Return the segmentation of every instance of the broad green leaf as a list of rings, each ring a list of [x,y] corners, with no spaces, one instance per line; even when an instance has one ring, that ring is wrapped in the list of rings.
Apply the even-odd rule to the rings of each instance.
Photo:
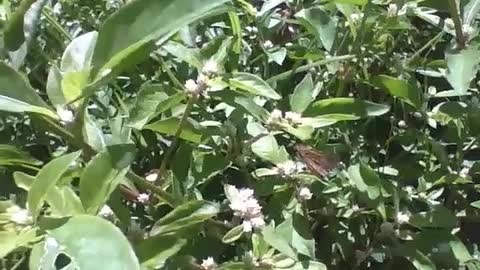
[[[4,28],[3,34],[5,46],[11,51],[16,51],[22,45],[25,40],[24,31],[24,19],[25,15],[32,4],[36,3],[36,0],[21,0],[20,4],[13,14],[11,18],[9,18],[8,22]]]
[[[473,202],[470,204],[470,205],[476,208],[479,208],[480,210],[480,200],[477,201]]]
[[[470,0],[467,5],[464,6],[463,11],[463,24],[468,25],[470,25],[475,19],[480,10],[480,0]]]
[[[315,240],[314,240],[310,230],[310,226],[308,220],[303,216],[299,214],[295,213],[287,219],[281,224],[277,226],[275,230],[277,237],[281,238],[287,241],[291,246],[295,250],[299,253],[311,258],[315,258]]]
[[[181,229],[190,227],[194,225],[202,223],[207,220],[215,216],[219,213],[220,209],[218,204],[211,202],[210,201],[198,201],[192,201],[188,202],[176,207],[175,209],[155,223],[151,231],[151,235],[165,234],[176,231]]]
[[[273,226],[272,224],[269,225],[264,227],[262,231],[262,235],[265,241],[270,245],[283,254],[293,259],[297,259],[297,254],[290,244],[289,240],[284,237],[280,237],[277,231]]]
[[[32,157],[26,152],[23,151],[12,145],[8,145],[0,144],[0,166],[1,166],[23,165],[21,164],[37,166],[41,164],[42,164],[42,162],[37,160]]]
[[[395,97],[399,98],[404,101],[418,109],[421,107],[422,103],[421,98],[422,92],[413,85],[408,82],[408,81],[391,77],[386,75],[379,75],[372,78],[372,83],[379,88],[383,89],[391,95]]]
[[[42,258],[47,257],[51,257],[55,258],[60,252],[71,258],[71,265],[69,269],[94,270],[100,269],[109,270],[140,270],[139,262],[133,250],[125,236],[119,229],[109,222],[99,217],[83,215],[79,215],[71,218],[63,225],[56,229],[48,231],[44,245],[44,252]],[[44,270],[52,270],[57,268],[52,267],[51,269],[41,268]]]
[[[70,186],[54,186],[45,196],[45,201],[50,205],[51,209],[51,214],[54,216],[58,216],[62,217],[71,216],[77,214],[81,214],[85,212],[79,198],[75,193]],[[35,180],[35,177],[29,175],[21,172],[15,172],[13,176],[16,184],[18,187],[28,191],[30,190]]]
[[[80,198],[85,209],[88,213],[95,214],[103,205],[114,190],[123,179],[135,157],[136,149],[134,145],[130,144],[121,144],[117,145],[109,146],[104,150],[95,156],[87,165],[80,179]]]
[[[52,65],[50,68],[47,79],[46,87],[46,91],[50,102],[55,106],[63,106],[68,103],[64,93],[63,94],[62,88],[62,84],[63,76],[60,70],[56,65]]]
[[[293,93],[290,97],[290,106],[291,110],[300,114],[304,112],[310,104],[314,101],[316,96],[318,93],[315,86],[314,86],[311,74],[307,74],[304,78],[296,87]]]
[[[332,1],[335,3],[354,4],[357,5],[365,5],[367,4],[369,0],[329,0]]]
[[[107,19],[100,29],[96,45],[94,52],[93,63],[95,70],[92,77],[97,77],[107,70],[116,68],[121,63],[132,57],[140,49],[150,42],[168,37],[185,26],[209,14],[215,8],[228,1],[226,0],[137,0],[124,5],[121,9]],[[143,59],[135,59],[135,62],[141,61]]]
[[[442,206],[438,206],[433,209],[429,211],[416,213],[410,217],[409,224],[419,227],[442,228],[454,228],[457,224],[457,220],[454,214],[448,209]]]
[[[229,83],[232,87],[243,90],[254,95],[257,95],[277,100],[282,97],[267,83],[262,79],[256,75],[244,72],[234,72],[231,78],[229,78]]]
[[[175,118],[169,118],[167,119],[158,121],[145,126],[144,125],[144,129],[148,129],[162,134],[171,136],[175,134],[178,128],[181,119]],[[196,143],[200,143],[202,138],[202,134],[203,130],[197,123],[190,119],[186,121],[186,122],[179,136],[181,139]]]
[[[141,263],[142,267],[151,268],[155,268],[159,265],[162,265],[166,260],[180,251],[187,243],[187,239],[180,238],[175,236],[167,235],[159,235],[152,237],[148,238],[142,241],[136,246],[135,251]]]
[[[265,135],[254,142],[251,146],[252,152],[256,154],[259,157],[274,164],[278,164],[287,161],[289,156],[284,147],[280,147],[277,142],[277,141],[273,135]]]
[[[43,204],[47,195],[55,186],[58,181],[62,176],[68,169],[71,164],[81,155],[81,151],[77,151],[60,157],[53,160],[44,166],[35,177],[35,180],[28,194],[27,200],[28,202],[28,207],[34,219],[36,218],[39,213],[39,211]]]
[[[41,98],[30,85],[25,78],[2,61],[0,64],[0,110],[18,113],[23,113],[27,112],[43,114],[52,118],[57,118],[57,116]]]
[[[95,30],[81,35],[72,40],[66,48],[63,54],[61,61],[60,68],[62,72],[75,72],[85,70],[90,68],[93,54],[98,34]]]
[[[404,257],[413,264],[416,269],[421,270],[436,270],[435,264],[430,260],[430,258],[420,251],[414,244],[409,243],[398,246],[394,249],[394,253],[398,256],[402,256]]]
[[[136,99],[136,103],[130,111],[128,123],[129,126],[136,129],[142,129],[152,118],[161,113],[177,105],[185,98],[185,94],[181,93],[175,94],[169,97],[164,91],[164,86],[157,84],[149,84],[142,87]]]
[[[345,98],[334,98],[321,100],[314,103],[311,106],[306,112],[307,116],[335,115],[340,119],[337,120],[351,120],[382,115],[386,113],[390,110],[390,106],[352,98]]]
[[[36,229],[29,229],[27,230],[19,230],[18,232],[12,231],[0,231],[0,259],[3,258],[11,252],[20,247],[26,246],[30,243],[34,242],[36,239]]]
[[[479,44],[472,44],[466,48],[460,51],[448,50],[446,52],[446,59],[448,68],[447,68],[445,76],[448,81],[457,93],[462,94],[466,94],[470,86],[471,82],[476,75],[478,71],[478,66],[480,63],[480,48]]]
[[[251,98],[243,97],[235,97],[235,103],[236,103],[244,108],[246,112],[250,114],[258,120],[264,122],[268,121],[269,115],[268,111],[254,102]]]
[[[241,238],[241,237],[244,233],[243,225],[242,224],[235,227],[230,230],[223,236],[222,241],[222,242],[227,243],[232,243]]]
[[[374,200],[378,199],[381,195],[381,180],[374,170],[367,165],[363,164],[351,166],[348,171],[352,185],[356,187],[358,191],[367,195],[370,200]]]
[[[162,49],[173,55],[175,57],[197,68],[197,69],[201,69],[203,60],[202,61],[202,56],[199,49],[193,48],[188,48],[184,46],[184,45],[177,42],[171,41],[168,42],[162,46]]]
[[[333,45],[336,37],[337,27],[337,20],[322,9],[317,7],[312,8],[304,9],[295,15],[305,27],[317,37],[327,51],[331,51]]]

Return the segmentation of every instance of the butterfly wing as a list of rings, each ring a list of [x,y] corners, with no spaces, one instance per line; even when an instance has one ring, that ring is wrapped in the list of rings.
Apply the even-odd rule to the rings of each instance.
[[[320,177],[325,177],[329,172],[333,170],[338,166],[339,160],[337,156],[329,153],[322,152],[305,145],[298,144],[294,146],[299,157],[305,164],[310,171],[314,174]]]

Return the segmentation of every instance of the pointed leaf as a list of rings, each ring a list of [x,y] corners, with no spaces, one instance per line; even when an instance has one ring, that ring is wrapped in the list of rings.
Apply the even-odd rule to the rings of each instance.
[[[248,73],[244,72],[237,72],[232,74],[232,76],[229,80],[229,84],[233,87],[246,91],[254,95],[257,95],[277,100],[282,97],[267,83],[259,77],[253,74]]]

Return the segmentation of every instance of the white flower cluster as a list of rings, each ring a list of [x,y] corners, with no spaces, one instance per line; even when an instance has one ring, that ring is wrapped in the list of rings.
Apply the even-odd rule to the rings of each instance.
[[[201,265],[203,269],[208,270],[212,270],[216,269],[217,265],[212,257],[208,257],[208,258],[203,260]]]
[[[262,209],[258,202],[254,197],[254,193],[252,189],[244,188],[238,189],[234,186],[230,185],[226,185],[225,189],[227,196],[230,201],[229,207],[234,211],[234,215],[240,217],[243,221],[242,225],[245,232],[250,232],[254,229],[263,227],[265,223],[264,217],[261,211]]]
[[[305,201],[308,200],[312,199],[313,195],[311,191],[308,187],[301,187],[298,192],[298,197],[299,195],[300,199]]]
[[[305,164],[304,164],[300,162],[295,162],[291,160],[287,160],[287,161],[277,164],[275,169],[277,173],[283,176],[290,176],[296,174],[305,170]]]
[[[64,123],[70,123],[74,121],[74,112],[65,107],[61,106],[60,106],[56,108],[57,114],[60,120]]]
[[[9,215],[11,221],[17,224],[22,225],[28,225],[32,223],[33,223],[33,219],[28,210],[27,209],[23,209],[18,206],[14,205],[6,209],[6,213]]]
[[[274,109],[270,114],[270,116],[268,120],[267,119],[267,124],[277,124],[283,120],[285,120],[291,125],[295,126],[300,125],[303,123],[301,114],[294,112],[288,111],[290,112],[285,112],[285,116],[283,116],[283,112],[277,109]]]
[[[142,204],[146,204],[148,203],[150,199],[150,195],[145,193],[140,193],[137,197],[137,201]]]

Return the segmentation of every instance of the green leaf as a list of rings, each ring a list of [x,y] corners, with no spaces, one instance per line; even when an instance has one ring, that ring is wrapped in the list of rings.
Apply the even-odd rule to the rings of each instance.
[[[18,8],[16,9],[11,18],[9,18],[8,22],[5,27],[3,33],[5,45],[10,51],[16,51],[22,45],[25,40],[24,31],[24,19],[25,15],[32,4],[36,3],[36,0],[22,0]]]
[[[166,51],[175,57],[195,67],[200,70],[202,67],[203,59],[202,61],[202,56],[199,49],[195,48],[188,48],[186,47],[182,44],[177,42],[171,41],[168,42],[162,46],[162,49]]]
[[[138,0],[130,2],[108,18],[100,29],[94,53],[93,62],[95,69],[92,76],[98,78],[105,71],[116,68],[127,59],[131,61],[136,52],[147,44],[160,39],[163,40],[185,26],[207,15],[213,9],[228,1],[229,0]],[[134,59],[135,63],[143,59]]]
[[[202,223],[207,220],[217,215],[220,209],[218,204],[211,202],[210,201],[198,201],[192,201],[188,202],[176,207],[173,211],[168,214],[155,223],[154,227],[152,228],[151,235],[164,234],[162,235],[172,232],[198,224]]]
[[[0,166],[4,166],[23,165],[21,164],[37,166],[42,164],[42,162],[35,159],[28,154],[28,153],[21,150],[12,145],[8,145],[0,144]]]
[[[269,114],[267,110],[266,110],[262,107],[256,104],[251,98],[243,97],[235,97],[235,103],[236,103],[244,108],[246,113],[250,114],[260,121],[265,122],[269,119]]]
[[[445,76],[448,81],[457,93],[462,94],[467,94],[471,82],[477,74],[478,70],[478,66],[480,63],[480,49],[479,44],[472,44],[466,48],[460,51],[452,50],[446,50],[446,57],[447,65],[448,67]]]
[[[82,205],[80,200],[76,194],[70,186],[54,186],[45,196],[45,200],[51,207],[51,215],[54,216],[64,217],[71,216],[77,214],[81,214],[85,212]],[[18,187],[28,191],[30,190],[35,180],[35,177],[29,175],[21,172],[15,172],[13,176],[16,184]]]
[[[56,107],[59,106],[63,106],[68,103],[62,89],[62,84],[63,76],[60,70],[56,65],[52,65],[50,68],[47,79],[46,87],[46,91],[48,96],[49,101]]]
[[[130,165],[135,160],[136,148],[134,144],[121,144],[117,145],[109,146],[103,151],[96,155],[87,165],[80,179],[80,198],[85,209],[88,213],[95,214],[103,205],[114,190],[123,179],[128,170]]]
[[[418,109],[422,106],[421,96],[422,95],[421,91],[407,81],[400,79],[395,78],[385,75],[379,75],[372,78],[372,83],[379,88],[383,89],[391,95],[400,99],[413,106]]]
[[[259,157],[263,159],[271,162],[274,164],[278,164],[287,161],[289,156],[284,147],[280,147],[277,142],[277,141],[273,135],[267,135],[260,138],[251,145],[252,152],[256,154]]]
[[[300,114],[304,112],[308,107],[315,99],[316,95],[318,94],[318,90],[314,86],[311,74],[307,74],[304,78],[296,87],[293,93],[290,97],[290,106],[291,110]]]
[[[175,134],[178,128],[181,119],[175,118],[167,118],[169,119],[160,120],[145,126],[144,129],[148,129],[162,134],[171,136]],[[202,138],[202,134],[203,130],[197,123],[190,119],[186,121],[186,122],[179,136],[181,139],[196,143],[200,143]]]
[[[438,206],[433,209],[429,211],[425,212],[420,212],[415,214],[410,217],[409,224],[419,227],[442,228],[454,228],[457,224],[457,220],[454,214],[448,209],[442,206]]]
[[[283,237],[280,237],[276,229],[274,228],[272,224],[269,225],[264,227],[262,231],[262,235],[265,241],[270,245],[283,254],[293,259],[297,259],[297,255],[295,251],[292,247],[287,239]]]
[[[142,266],[142,267],[155,269],[158,265],[162,265],[166,260],[179,252],[187,243],[187,239],[180,238],[175,236],[167,235],[159,235],[152,237],[148,238],[142,241],[136,246],[135,250],[138,257]]]
[[[3,62],[0,62],[0,110],[11,112],[20,113],[28,112],[42,114],[50,117],[56,119],[57,117],[56,113],[52,111],[49,107],[23,77],[13,69]]]
[[[185,93],[180,93],[173,95],[169,97],[164,91],[164,86],[157,84],[148,84],[143,86],[138,95],[136,99],[136,103],[130,111],[128,126],[137,129],[141,129],[153,118],[157,115],[179,104],[185,97]]]
[[[335,115],[341,119],[347,120],[351,120],[382,115],[386,113],[390,110],[390,106],[352,98],[345,98],[334,98],[321,100],[314,103],[311,106],[306,112],[306,115],[310,116],[331,115]]]
[[[479,208],[480,210],[480,200],[477,201],[473,202],[470,204],[470,205],[476,208]]]
[[[222,241],[224,243],[232,243],[239,239],[240,239],[244,232],[243,227],[243,225],[242,224],[235,227],[230,230],[223,236]]]
[[[234,72],[231,78],[229,78],[229,83],[232,87],[240,89],[252,94],[261,96],[277,100],[282,97],[267,83],[259,77],[253,74],[248,73],[244,72]]]
[[[34,242],[36,239],[36,230],[32,229],[26,230],[19,230],[18,232],[12,231],[0,231],[0,259],[3,258],[11,252],[17,249],[17,248],[26,246],[30,243]]]
[[[81,155],[81,151],[77,151],[60,157],[53,160],[44,166],[39,172],[35,178],[35,180],[28,194],[27,200],[28,202],[28,207],[31,213],[33,218],[35,219],[39,213],[39,211],[42,206],[46,196],[55,186],[58,181],[62,176],[68,169],[71,164]]]
[[[322,9],[317,7],[312,8],[304,9],[295,15],[300,21],[309,31],[314,33],[317,38],[322,44],[327,51],[331,51],[333,45],[336,37],[337,27],[337,20]]]
[[[94,270],[98,269],[111,270],[140,270],[139,262],[135,254],[128,241],[120,230],[112,224],[101,218],[93,216],[81,215],[69,219],[65,224],[58,228],[47,232],[46,243],[44,241],[44,251],[40,259],[47,257],[55,258],[60,252],[71,258],[70,269]],[[51,270],[56,269],[52,264],[51,268],[41,268],[45,270]]]
[[[61,60],[60,69],[64,72],[72,72],[81,71],[86,69],[90,69],[93,53],[98,35],[97,31],[93,31],[81,35],[73,39],[66,48],[64,52]]]
[[[365,193],[371,201],[378,199],[381,195],[381,180],[374,170],[367,165],[361,163],[360,165],[356,165],[349,167],[348,171],[352,185],[356,187],[361,193]]]
[[[475,20],[476,16],[480,10],[480,0],[471,0],[464,6],[463,13],[463,24],[468,25],[469,25]]]
[[[311,258],[315,258],[315,240],[314,240],[310,230],[310,225],[307,219],[303,216],[299,214],[295,213],[285,220],[282,224],[278,225],[275,231],[278,237],[287,241],[291,246],[295,250],[299,253]]]
[[[330,0],[336,3],[352,4],[359,5],[365,5],[367,4],[369,0]]]

